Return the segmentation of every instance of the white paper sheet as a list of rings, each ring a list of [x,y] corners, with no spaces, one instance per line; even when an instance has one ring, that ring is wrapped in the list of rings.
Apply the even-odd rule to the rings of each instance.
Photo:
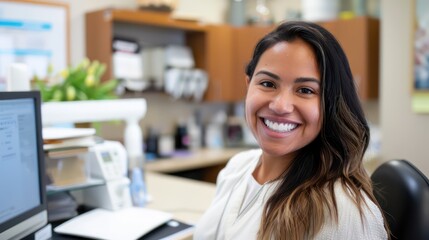
[[[97,131],[93,128],[68,128],[48,127],[44,127],[43,130],[43,139],[46,140],[55,140],[72,138],[76,138],[89,136],[93,136],[96,132]]]
[[[145,208],[131,207],[116,211],[112,211],[101,209],[95,209],[89,212],[80,215],[56,227],[54,231],[61,234],[67,234],[90,238],[112,240],[132,240],[137,239],[159,226],[165,223],[172,218],[171,214],[164,212]]]

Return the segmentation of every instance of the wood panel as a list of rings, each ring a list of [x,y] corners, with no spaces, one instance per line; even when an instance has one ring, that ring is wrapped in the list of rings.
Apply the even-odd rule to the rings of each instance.
[[[379,19],[369,18],[367,24],[368,28],[367,29],[368,34],[366,39],[367,45],[367,65],[369,66],[368,70],[367,89],[368,92],[367,99],[374,99],[378,98],[379,91],[380,73],[379,68],[380,70],[380,24]]]
[[[232,97],[231,90],[231,81],[233,64],[231,56],[232,50],[232,28],[227,25],[219,25],[217,26],[210,26],[209,30],[207,34],[206,51],[205,50],[207,65],[207,71],[210,77],[208,90],[205,96],[205,101],[230,101]]]
[[[85,18],[86,46],[86,56],[91,60],[97,60],[102,63],[106,64],[106,71],[101,80],[106,81],[112,77],[112,52],[111,50],[112,46],[113,28],[112,24],[111,15],[107,12],[103,11],[91,12],[93,13],[86,14]]]
[[[340,43],[348,58],[354,79],[356,83],[360,97],[362,101],[378,98],[379,74],[379,20],[366,17],[358,17],[350,20],[338,20],[327,22],[321,22],[320,25],[324,27],[334,35]]]
[[[235,97],[234,100],[237,101],[244,100],[247,89],[246,82],[245,68],[251,59],[255,47],[258,41],[265,35],[273,29],[273,27],[259,27],[245,26],[247,27],[234,28],[233,41],[233,54],[232,56],[234,63],[233,75],[231,81],[233,81],[234,85],[233,89]]]

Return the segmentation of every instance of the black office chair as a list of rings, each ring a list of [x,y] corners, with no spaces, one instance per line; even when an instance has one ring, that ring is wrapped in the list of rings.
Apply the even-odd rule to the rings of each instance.
[[[406,160],[391,160],[379,166],[371,176],[374,187],[374,193],[384,213],[392,234],[390,239],[409,240],[429,240],[429,181],[427,177],[414,166]]]

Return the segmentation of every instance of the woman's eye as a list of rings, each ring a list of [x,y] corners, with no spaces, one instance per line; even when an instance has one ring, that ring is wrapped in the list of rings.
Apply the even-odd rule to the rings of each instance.
[[[314,94],[314,91],[312,89],[308,88],[301,88],[297,91],[300,93],[305,94]]]
[[[262,86],[269,88],[274,88],[275,86],[272,82],[266,81],[264,81],[260,83]]]

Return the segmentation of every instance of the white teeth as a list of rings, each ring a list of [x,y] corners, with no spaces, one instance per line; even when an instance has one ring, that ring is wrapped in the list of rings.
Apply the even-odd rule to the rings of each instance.
[[[273,122],[269,120],[265,119],[264,121],[267,126],[272,130],[279,132],[286,132],[291,131],[294,129],[298,126],[297,124],[287,123],[281,123]]]

